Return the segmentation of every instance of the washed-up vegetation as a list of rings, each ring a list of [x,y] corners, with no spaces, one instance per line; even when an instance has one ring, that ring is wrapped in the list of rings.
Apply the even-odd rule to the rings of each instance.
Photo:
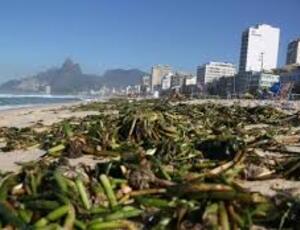
[[[300,172],[300,122],[298,113],[289,114],[267,106],[243,107],[238,105],[226,106],[209,103],[196,105],[186,104],[173,104],[156,100],[127,102],[122,100],[102,103],[94,103],[81,106],[77,110],[99,110],[100,114],[75,119],[69,119],[38,131],[36,127],[23,129],[11,128],[0,128],[0,136],[7,143],[2,151],[38,147],[47,151],[44,157],[37,162],[23,164],[21,172],[3,173],[0,177],[0,223],[4,226],[9,226],[19,229],[212,229],[249,229],[255,226],[270,229],[292,229],[300,225],[300,199],[287,191],[278,191],[277,195],[272,197],[258,192],[251,192],[243,187],[243,181],[259,181],[274,178],[282,178],[299,182]],[[69,163],[69,159],[81,157],[87,155],[92,155],[97,163],[94,168],[83,163],[74,167]]]

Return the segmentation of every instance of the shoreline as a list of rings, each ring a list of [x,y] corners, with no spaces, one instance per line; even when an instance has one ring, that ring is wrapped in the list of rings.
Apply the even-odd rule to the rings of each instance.
[[[37,124],[41,124],[44,126],[42,128],[72,117],[76,117],[81,118],[89,115],[93,115],[100,114],[96,111],[72,111],[73,108],[82,104],[90,103],[87,101],[78,101],[74,102],[66,102],[51,104],[31,105],[33,106],[14,108],[6,110],[0,110],[0,128],[7,127],[14,127],[19,128],[32,127]],[[45,154],[45,151],[40,149],[21,149],[8,152],[2,152],[0,149],[0,172],[16,171],[21,168],[19,164],[18,166],[18,162],[26,162],[35,161],[39,160],[42,155]],[[0,136],[0,147],[3,147],[4,143]]]
[[[34,129],[42,129],[45,127],[34,127],[35,124],[40,123],[44,126],[48,126],[54,123],[73,117],[83,117],[100,113],[96,111],[74,111],[73,108],[81,104],[88,103],[87,101],[83,102],[63,103],[49,105],[35,106],[28,108],[19,108],[12,110],[0,111],[0,128],[5,126],[4,124],[9,127],[28,127],[33,126]],[[22,168],[19,163],[23,163],[33,161],[39,161],[46,151],[35,147],[33,148],[15,150],[8,152],[0,152],[0,172],[7,172],[11,171],[16,172]],[[277,194],[272,188],[295,190],[300,195],[300,183],[288,180],[278,178],[274,179],[271,178],[266,180],[245,181],[241,181],[240,185],[245,189],[255,193],[259,192],[265,196],[272,197]],[[266,105],[278,108],[288,112],[290,110],[285,110],[282,106],[289,103],[293,109],[293,113],[295,110],[299,111],[300,105],[300,101],[268,101],[246,100],[215,100],[211,99],[201,100],[196,100],[182,101],[177,103],[197,104],[201,104],[209,102],[226,106],[231,106],[236,103],[243,107],[250,107],[260,105]],[[93,155],[85,155],[81,157],[73,159],[69,159],[70,164],[75,167],[82,163],[89,166],[97,164],[101,159],[96,157]],[[268,154],[268,152],[263,152],[264,154]]]
[[[14,108],[6,110],[0,110],[0,127],[12,127],[23,128],[33,126],[38,123],[41,123],[46,126],[52,125],[54,123],[59,122],[65,119],[72,117],[83,117],[88,115],[97,114],[97,111],[71,111],[74,106],[78,106],[88,102],[82,101],[76,101],[78,102],[61,103],[38,105],[39,106],[34,105],[29,107]]]
[[[15,105],[9,106],[11,105],[0,106],[0,114],[3,112],[9,111],[31,109],[48,108],[53,107],[55,108],[61,106],[70,106],[83,103],[85,101],[72,101],[70,102],[62,102],[42,104],[42,103],[37,104],[19,105]]]
[[[71,111],[71,109],[82,104],[86,104],[94,101],[73,101],[71,102],[63,102],[44,104],[31,105],[29,106],[12,108],[0,110],[0,127],[15,127],[20,128],[32,126],[37,123],[41,123],[44,125],[50,125],[56,122],[72,117],[83,117],[92,114],[97,114],[97,111]],[[300,101],[277,101],[263,100],[265,101],[257,100],[249,100],[223,99],[192,99],[194,100],[181,101],[173,103],[175,104],[179,103],[190,104],[201,104],[210,102],[227,106],[231,106],[237,104],[243,107],[251,107],[260,105],[265,106],[269,106],[286,111],[286,112],[299,111],[300,109]]]

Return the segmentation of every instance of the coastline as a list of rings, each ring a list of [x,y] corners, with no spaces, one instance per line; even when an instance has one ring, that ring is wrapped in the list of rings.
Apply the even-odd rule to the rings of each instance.
[[[7,109],[9,110],[0,110],[0,127],[14,127],[18,128],[33,127],[38,124],[43,128],[36,126],[35,129],[39,130],[58,122],[73,117],[82,118],[91,115],[100,114],[96,111],[74,111],[73,109],[78,105],[90,103],[89,101],[77,101],[75,102],[69,102],[50,104],[34,105],[26,107]],[[196,100],[183,101],[174,103],[200,104],[209,102],[217,104],[221,104],[226,106],[230,106],[236,103],[244,107],[250,107],[260,105],[267,105],[281,109],[287,112],[290,111],[292,112],[300,110],[300,102],[296,101],[288,102],[290,109],[285,109],[287,102],[273,101],[238,100],[208,100],[194,99]],[[37,149],[30,149],[28,150],[22,150],[7,152],[0,152],[0,170],[8,171],[12,170],[14,171],[18,169],[17,162],[25,162],[39,159],[44,153],[44,151]],[[1,145],[1,136],[0,138],[0,147]]]
[[[72,111],[73,108],[82,104],[89,103],[85,101],[77,101],[75,102],[67,102],[51,104],[32,105],[30,106],[13,108],[4,110],[0,110],[0,128],[5,127],[11,127],[22,128],[29,127],[33,126],[37,124],[41,124],[45,127],[61,121],[68,118],[73,117],[84,117],[89,115],[98,114],[98,112],[94,111]],[[45,151],[38,149],[28,149],[26,150],[18,150],[7,152],[2,152],[0,149],[0,172],[17,171],[20,167],[19,162],[24,162],[35,161],[39,159],[45,152]],[[1,140],[0,136],[0,147],[4,144]]]
[[[38,104],[34,104],[16,105],[10,105],[0,106],[0,113],[3,112],[8,111],[28,109],[32,110],[33,109],[53,107],[55,108],[61,106],[66,106],[71,105],[75,104],[74,105],[83,103],[83,101],[72,101],[70,102],[64,102],[50,103],[44,104],[40,103]]]
[[[47,105],[52,105],[67,104],[76,102],[80,102],[84,101],[84,99],[79,97],[74,96],[62,95],[16,95],[4,94],[0,94],[0,111],[6,110],[10,110],[15,109],[24,108],[39,107]]]
[[[41,123],[46,126],[65,119],[72,117],[83,117],[88,115],[97,114],[97,111],[71,111],[74,107],[82,104],[86,104],[92,101],[73,101],[71,102],[62,102],[46,104],[38,104],[26,106],[9,108],[7,109],[0,109],[0,127],[15,127],[20,128],[32,126],[37,123]],[[179,103],[194,104],[200,104],[209,102],[217,104],[221,104],[226,106],[230,106],[234,104],[237,104],[244,107],[251,107],[261,105],[266,105],[287,111],[300,111],[300,101],[271,101],[243,100],[231,99],[227,100],[215,99],[193,99],[195,100],[182,101],[174,103],[175,104]]]
[[[38,123],[42,123],[43,125],[47,126],[60,121],[67,118],[74,117],[82,117],[97,113],[94,111],[71,111],[72,108],[81,104],[88,103],[83,101],[78,101],[76,102],[69,102],[50,104],[34,105],[26,107],[20,107],[3,110],[0,110],[0,127],[13,127],[22,128],[32,126]]]
[[[77,105],[90,103],[86,101],[81,102],[65,103],[29,107],[25,108],[17,108],[12,110],[0,111],[0,127],[26,127],[34,126],[34,130],[41,128],[33,125],[38,124],[43,124],[42,128],[71,117],[83,117],[100,113],[96,111],[75,111],[73,110]],[[11,151],[9,152],[0,152],[0,172],[10,172],[8,171],[18,172],[21,168],[20,163],[35,161],[39,161],[46,152],[47,151],[34,147],[30,148]],[[289,180],[278,178],[271,178],[266,180],[244,181],[240,181],[240,186],[249,191],[256,193],[258,192],[268,197],[274,197],[277,193],[272,189],[275,188],[285,190],[289,189],[295,191],[300,195],[300,183]],[[230,106],[236,103],[243,107],[250,107],[260,105],[266,105],[278,108],[289,113],[289,110],[283,109],[284,105],[288,103],[293,109],[292,114],[295,110],[299,112],[300,102],[296,101],[287,102],[285,101],[266,101],[244,100],[191,100],[187,101],[175,102],[174,105],[177,103],[200,104],[209,102],[226,106]],[[75,167],[82,163],[89,166],[93,166],[103,159],[95,157],[94,155],[85,155],[78,158],[72,159],[73,158],[68,159],[69,163],[74,167]],[[255,128],[260,126],[251,126]],[[0,138],[0,146],[1,144],[1,136]]]

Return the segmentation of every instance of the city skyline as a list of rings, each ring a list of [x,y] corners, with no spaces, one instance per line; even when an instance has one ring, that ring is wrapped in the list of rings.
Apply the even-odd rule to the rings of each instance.
[[[182,1],[167,1],[163,3],[156,1],[142,3],[138,1],[131,0],[129,4],[118,2],[118,7],[106,1],[91,1],[87,3],[76,1],[64,1],[53,1],[44,3],[34,0],[29,0],[24,4],[17,1],[3,3],[0,11],[2,19],[0,23],[2,50],[0,57],[0,82],[14,78],[25,77],[50,67],[59,65],[65,57],[70,57],[81,63],[85,72],[94,73],[99,73],[112,68],[137,68],[149,72],[152,65],[157,64],[168,64],[176,69],[189,71],[195,73],[198,65],[212,61],[231,62],[238,66],[241,42],[240,35],[247,27],[262,23],[268,24],[280,28],[281,32],[279,59],[279,67],[285,64],[288,43],[300,36],[296,23],[300,18],[297,12],[297,6],[300,6],[299,2],[292,0],[272,4],[274,1],[266,1],[264,5],[257,6],[258,0],[245,3],[235,0],[225,1],[216,5],[207,1],[200,2],[192,1],[188,4]],[[179,14],[178,18],[170,16],[168,12],[174,12],[174,15]],[[216,14],[215,18],[211,17],[211,12],[214,8]],[[150,13],[156,8],[155,14]],[[114,17],[110,17],[113,12]]]

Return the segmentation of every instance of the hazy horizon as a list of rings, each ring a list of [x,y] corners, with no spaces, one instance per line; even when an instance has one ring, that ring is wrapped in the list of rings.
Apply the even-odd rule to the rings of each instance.
[[[288,42],[300,36],[299,24],[300,16],[298,12],[300,5],[298,0],[277,1],[265,0],[263,5],[259,0],[248,1],[228,0],[220,2],[189,0],[191,1],[173,0],[160,1],[156,0],[149,1],[131,0],[126,1],[108,0],[92,1],[69,0],[62,1],[58,0],[46,1],[31,0],[23,1],[12,0],[3,2],[0,9],[0,25],[1,31],[0,42],[2,50],[0,58],[0,82],[15,78],[25,77],[52,67],[60,66],[65,58],[69,57],[80,64],[84,73],[102,74],[106,69],[121,68],[137,68],[148,72],[152,64],[169,64],[176,69],[196,72],[196,66],[209,61],[226,61],[238,64],[240,49],[241,32],[248,27],[260,23],[265,23],[281,28],[279,60],[279,66],[283,65],[285,61]]]

